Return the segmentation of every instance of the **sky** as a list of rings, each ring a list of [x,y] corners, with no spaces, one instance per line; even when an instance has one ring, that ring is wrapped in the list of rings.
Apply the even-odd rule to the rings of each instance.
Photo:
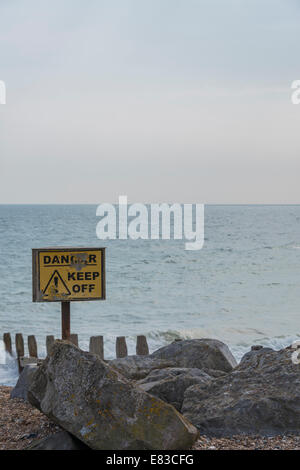
[[[0,203],[88,203],[117,202],[119,195],[128,195],[128,202],[243,203],[300,203],[300,105],[291,104],[291,83],[300,78],[299,56],[300,0],[0,0],[0,80],[5,81],[7,93],[6,104],[0,106]]]

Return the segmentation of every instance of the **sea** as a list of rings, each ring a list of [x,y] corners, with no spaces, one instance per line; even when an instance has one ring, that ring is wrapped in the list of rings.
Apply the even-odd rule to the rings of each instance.
[[[115,341],[117,336],[126,336],[129,354],[135,354],[136,335],[146,335],[151,352],[179,338],[216,338],[226,343],[238,361],[254,345],[262,345],[278,349],[289,345],[300,336],[300,205],[205,205],[205,243],[200,251],[186,251],[184,240],[99,240],[96,236],[96,228],[99,218],[96,214],[97,205],[0,205],[0,339],[6,331],[11,333],[13,340],[17,332],[24,335],[26,349],[27,335],[35,335],[38,343],[39,357],[45,357],[45,339],[47,335],[61,336],[60,303],[32,303],[32,248],[63,246],[88,247],[106,247],[106,301],[72,302],[71,307],[71,331],[79,335],[79,346],[87,351],[90,336],[103,335],[105,359],[115,358]],[[15,360],[6,356],[1,338],[0,341],[0,385],[15,385],[18,375]]]

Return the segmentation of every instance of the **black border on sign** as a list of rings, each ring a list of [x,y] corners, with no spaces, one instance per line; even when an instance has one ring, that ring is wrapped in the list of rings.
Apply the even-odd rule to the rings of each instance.
[[[85,301],[106,300],[106,280],[105,275],[106,271],[105,268],[106,264],[105,255],[105,247],[74,247],[52,247],[48,248],[36,248],[32,249],[32,302],[57,302],[68,301],[72,302],[77,301]],[[39,280],[40,280],[39,273],[40,275],[39,253],[46,252],[50,251],[57,252],[68,252],[97,251],[101,251],[102,254],[101,259],[102,260],[101,267],[101,287],[102,297],[95,297],[91,298],[87,297],[83,298],[69,299],[69,301],[67,297],[59,299],[51,300],[44,299],[39,296],[40,289]]]

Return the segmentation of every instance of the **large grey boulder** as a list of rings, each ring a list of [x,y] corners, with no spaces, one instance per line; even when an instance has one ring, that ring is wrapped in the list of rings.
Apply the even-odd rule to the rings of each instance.
[[[171,406],[143,391],[103,361],[96,355],[82,351],[70,343],[56,340],[49,355],[33,377],[29,389],[28,397],[30,402],[63,428],[93,449],[116,450],[133,450],[146,449],[153,450],[186,449],[190,448],[197,437],[197,431],[186,419]]]
[[[116,359],[109,361],[109,364],[130,380],[140,380],[148,376],[150,372],[157,369],[174,368],[195,368],[200,369],[212,376],[216,377],[232,370],[238,364],[227,346],[223,343],[217,340],[211,339],[193,339],[191,340],[178,340],[162,348],[147,356],[138,356],[134,355]]]
[[[35,372],[38,368],[38,366],[36,365],[31,364],[24,367],[24,368],[20,375],[16,385],[15,386],[12,390],[10,396],[11,399],[18,398],[28,401],[28,390],[29,384]]]
[[[214,339],[193,339],[189,340],[176,341],[156,351],[151,355],[152,359],[169,360],[173,362],[174,366],[186,368],[211,369],[227,372],[230,372],[233,368],[237,366],[237,362],[232,354],[226,344]]]
[[[245,355],[238,367],[230,373],[204,384],[193,385],[185,391],[182,412],[202,433],[211,436],[230,436],[238,434],[252,434],[268,436],[300,432],[300,366],[292,363],[291,356],[292,352],[289,348],[278,351],[263,348],[259,350],[255,350]]]
[[[147,377],[137,382],[138,385],[145,391],[171,404],[179,411],[181,410],[185,390],[192,385],[197,384],[206,384],[213,379],[207,374],[199,369],[177,368],[167,368],[163,369],[153,370]]]

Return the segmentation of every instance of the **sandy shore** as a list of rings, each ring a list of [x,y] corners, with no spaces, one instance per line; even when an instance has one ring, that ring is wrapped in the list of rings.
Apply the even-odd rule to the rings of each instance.
[[[27,403],[19,399],[9,399],[11,387],[0,386],[0,450],[21,450],[26,448],[35,441],[43,438],[59,431],[60,429],[44,415]],[[236,436],[230,439],[219,438],[219,439],[201,436],[194,446],[194,450],[268,450],[300,450],[300,436],[293,436],[266,438],[256,437]]]

